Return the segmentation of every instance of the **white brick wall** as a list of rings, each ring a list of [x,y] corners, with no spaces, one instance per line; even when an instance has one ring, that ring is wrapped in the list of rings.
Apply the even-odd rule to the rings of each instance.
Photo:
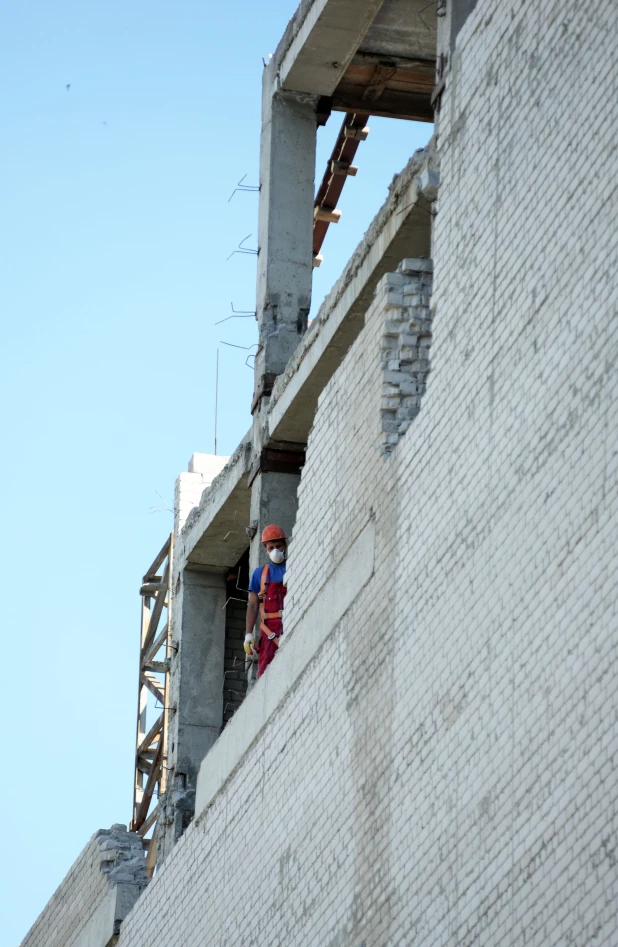
[[[85,847],[23,941],[21,947],[107,947],[118,924],[125,916],[147,883],[145,858],[140,837],[126,831],[126,826],[114,825],[111,830],[99,830]]]
[[[614,0],[529,0],[525,3],[480,0],[461,33],[443,98],[439,139],[442,182],[436,226],[432,373],[420,414],[389,457],[382,456],[380,343],[385,309],[379,293],[363,332],[321,398],[304,471],[290,564],[285,633],[291,634],[321,584],[371,515],[376,523],[376,572],[208,810],[188,829],[121,929],[120,947],[236,947],[393,947],[618,944],[616,729],[616,523],[618,484],[616,265],[618,153],[618,6]]]

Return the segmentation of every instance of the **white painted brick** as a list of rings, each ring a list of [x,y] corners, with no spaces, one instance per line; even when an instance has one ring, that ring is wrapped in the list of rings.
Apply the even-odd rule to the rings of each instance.
[[[417,947],[607,945],[618,944],[616,739],[618,439],[616,228],[618,164],[618,8],[614,0],[529,0],[524,5],[479,0],[458,38],[439,113],[440,197],[435,226],[431,370],[420,412],[386,458],[380,410],[383,387],[384,332],[400,336],[404,273],[379,288],[361,334],[320,398],[299,491],[300,505],[290,552],[285,634],[293,634],[324,580],[371,516],[376,519],[376,571],[208,809],[190,826],[122,927],[119,947],[253,946]],[[429,304],[429,286],[424,283],[413,316]]]

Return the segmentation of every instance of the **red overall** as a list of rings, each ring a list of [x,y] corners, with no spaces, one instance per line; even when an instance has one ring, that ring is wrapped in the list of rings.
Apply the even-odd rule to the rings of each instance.
[[[284,601],[287,589],[282,582],[271,582],[269,566],[265,564],[262,571],[259,597],[260,603],[260,636],[258,646],[258,678],[262,675],[273,659],[277,651],[280,637],[283,633],[282,620]],[[274,633],[275,637],[270,640],[268,636]]]

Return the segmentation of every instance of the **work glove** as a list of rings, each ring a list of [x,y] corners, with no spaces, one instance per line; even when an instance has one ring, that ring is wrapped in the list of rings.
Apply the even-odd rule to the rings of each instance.
[[[255,640],[253,634],[250,633],[245,635],[244,644],[244,649],[245,653],[249,656],[254,656],[256,652],[255,651]]]

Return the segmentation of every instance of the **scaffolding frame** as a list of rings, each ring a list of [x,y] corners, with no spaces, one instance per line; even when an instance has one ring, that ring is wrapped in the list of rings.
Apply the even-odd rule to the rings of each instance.
[[[147,873],[152,877],[157,861],[157,821],[159,814],[159,800],[166,789],[169,677],[171,650],[171,618],[173,539],[173,532],[168,538],[143,578],[139,593],[142,598],[140,640],[137,717],[133,806],[133,816],[130,828],[142,837],[147,851]],[[148,725],[148,700],[150,693],[155,699],[155,709],[159,712],[154,722]],[[152,827],[153,831],[149,839],[145,837]]]

